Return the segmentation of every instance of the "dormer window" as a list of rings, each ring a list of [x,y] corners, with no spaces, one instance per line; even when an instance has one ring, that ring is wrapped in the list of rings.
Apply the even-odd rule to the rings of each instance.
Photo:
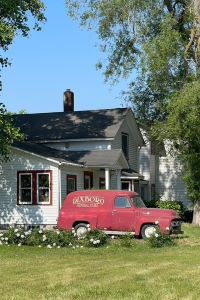
[[[127,160],[129,159],[129,150],[128,152],[129,144],[129,135],[126,133],[122,133],[122,137],[121,135],[122,141],[122,150]]]

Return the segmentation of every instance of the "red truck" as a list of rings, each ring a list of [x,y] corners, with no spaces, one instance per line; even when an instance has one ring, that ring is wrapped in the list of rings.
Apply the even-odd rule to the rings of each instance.
[[[177,234],[182,233],[181,228],[181,219],[174,210],[147,208],[137,193],[122,190],[84,190],[82,191],[72,192],[67,197],[60,212],[58,220],[58,228],[61,230],[71,230],[74,228],[78,236],[84,235],[87,232],[88,228],[101,230],[109,234],[124,234],[128,232],[136,236],[140,236],[144,239],[148,238],[158,229],[163,233],[169,234],[173,233]]]

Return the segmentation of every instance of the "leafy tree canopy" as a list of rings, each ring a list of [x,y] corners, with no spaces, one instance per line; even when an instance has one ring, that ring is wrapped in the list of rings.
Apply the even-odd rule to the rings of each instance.
[[[95,30],[101,42],[101,50],[105,52],[108,58],[97,64],[97,68],[102,68],[106,80],[120,80],[120,77],[132,77],[128,91],[124,93],[125,99],[133,104],[134,111],[138,119],[144,125],[148,127],[157,120],[162,120],[166,118],[166,106],[171,95],[182,87],[184,83],[188,82],[198,75],[199,57],[198,49],[199,45],[198,34],[198,9],[197,0],[104,0],[66,0],[69,15],[80,22],[81,26],[91,30]]]

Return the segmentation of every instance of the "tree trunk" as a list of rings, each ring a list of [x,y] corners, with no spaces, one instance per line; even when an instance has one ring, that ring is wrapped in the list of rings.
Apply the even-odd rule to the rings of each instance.
[[[199,226],[200,226],[200,200],[198,200],[194,203],[194,207],[193,218],[192,224]]]

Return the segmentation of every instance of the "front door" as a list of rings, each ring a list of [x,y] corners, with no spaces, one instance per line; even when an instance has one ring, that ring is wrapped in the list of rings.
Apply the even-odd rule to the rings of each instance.
[[[115,198],[114,205],[112,211],[112,219],[111,230],[116,231],[134,231],[134,218],[135,214],[134,209],[131,205],[129,200],[128,197],[124,196],[119,196]]]

